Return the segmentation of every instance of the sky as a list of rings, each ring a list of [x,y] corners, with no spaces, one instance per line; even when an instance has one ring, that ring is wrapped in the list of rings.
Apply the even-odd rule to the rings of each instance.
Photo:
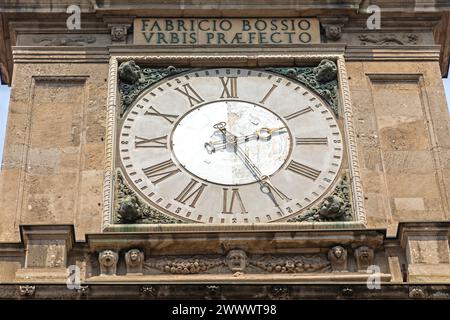
[[[10,89],[8,86],[0,84],[0,159],[2,159],[3,153],[3,148],[5,132],[7,119],[9,99],[10,95]],[[443,79],[444,86],[446,94],[448,107],[450,107],[450,77],[447,79]]]

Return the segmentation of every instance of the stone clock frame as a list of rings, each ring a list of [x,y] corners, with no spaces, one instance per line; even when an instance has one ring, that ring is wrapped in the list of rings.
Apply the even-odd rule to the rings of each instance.
[[[330,55],[293,54],[291,55],[189,55],[184,56],[176,55],[152,56],[111,56],[109,63],[107,110],[105,165],[103,187],[103,207],[102,230],[106,232],[125,232],[136,231],[145,232],[150,231],[173,232],[181,231],[185,232],[212,231],[255,231],[321,229],[334,229],[365,228],[367,223],[364,205],[364,197],[361,184],[359,164],[356,146],[356,139],[354,127],[352,106],[344,58],[341,54]],[[347,153],[348,169],[350,177],[351,197],[354,219],[353,221],[322,222],[281,222],[250,224],[202,224],[194,223],[172,224],[120,224],[114,223],[114,179],[116,151],[115,151],[118,110],[119,103],[118,76],[118,67],[121,62],[131,60],[151,66],[165,67],[169,66],[198,68],[199,67],[214,67],[219,64],[224,67],[258,67],[281,66],[285,67],[300,66],[313,63],[318,63],[324,59],[329,59],[336,63],[338,70],[339,109],[343,122],[343,128]]]

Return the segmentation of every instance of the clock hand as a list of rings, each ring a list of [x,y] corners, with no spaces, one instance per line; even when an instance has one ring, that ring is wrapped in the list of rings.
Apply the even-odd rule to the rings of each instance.
[[[282,200],[292,200],[288,197],[277,188],[273,184],[269,176],[263,175],[259,168],[258,168],[250,158],[247,153],[245,153],[242,149],[236,142],[237,141],[236,136],[226,131],[225,127],[226,123],[222,122],[215,125],[214,124],[214,128],[220,130],[223,135],[227,141],[231,143],[235,143],[235,152],[241,160],[257,179],[261,183],[262,187],[262,191],[265,193],[271,193],[272,189]]]
[[[265,128],[258,129],[255,133],[248,135],[238,137],[234,136],[235,142],[237,144],[241,144],[255,138],[260,139],[266,141],[270,140],[273,133],[287,128],[285,127],[273,128],[269,128],[263,127]],[[216,151],[221,150],[226,148],[227,142],[219,141],[214,142],[210,141],[205,143],[205,148],[210,155]]]

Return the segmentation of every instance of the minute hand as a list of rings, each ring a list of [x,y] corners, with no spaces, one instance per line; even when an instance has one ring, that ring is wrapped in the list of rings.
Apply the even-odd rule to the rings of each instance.
[[[256,177],[257,179],[263,186],[264,187],[268,188],[266,192],[267,193],[273,190],[281,199],[286,200],[290,200],[290,198],[288,197],[277,188],[274,186],[269,176],[265,175],[262,174],[262,173],[249,157],[239,146],[240,145],[236,145],[236,153],[238,156]]]

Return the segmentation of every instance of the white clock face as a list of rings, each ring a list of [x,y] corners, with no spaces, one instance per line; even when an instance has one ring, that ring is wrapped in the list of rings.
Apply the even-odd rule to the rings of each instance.
[[[285,219],[309,207],[329,190],[341,166],[343,152],[342,137],[334,115],[314,93],[290,79],[264,71],[228,68],[218,69],[198,70],[162,81],[144,92],[124,116],[118,140],[119,155],[122,169],[133,188],[152,206],[161,211],[188,221],[207,223],[247,223],[270,222]]]

